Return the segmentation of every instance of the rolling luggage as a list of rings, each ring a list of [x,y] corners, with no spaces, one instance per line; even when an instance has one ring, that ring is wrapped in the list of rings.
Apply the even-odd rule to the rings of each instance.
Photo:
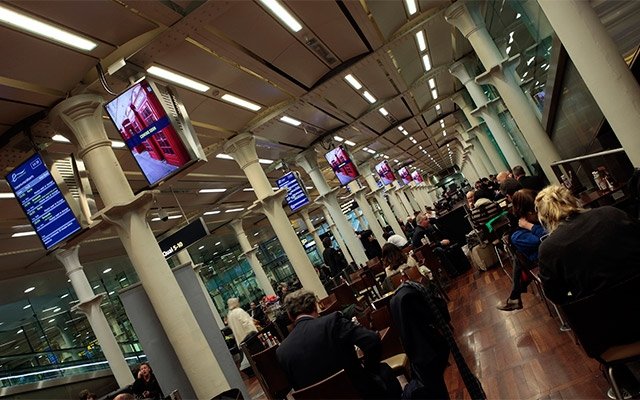
[[[486,271],[490,268],[496,265],[499,261],[492,245],[486,244],[482,244],[476,246],[471,249],[471,261],[475,268],[482,271]]]

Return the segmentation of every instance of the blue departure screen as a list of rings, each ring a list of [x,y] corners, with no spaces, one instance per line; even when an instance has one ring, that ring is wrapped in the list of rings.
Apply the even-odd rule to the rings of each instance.
[[[6,176],[7,181],[45,247],[49,249],[80,230],[81,226],[39,154],[35,154]]]
[[[289,172],[277,180],[277,186],[280,188],[287,188],[286,200],[292,212],[295,211],[310,203],[308,196],[303,186],[300,181],[294,173],[295,172]]]

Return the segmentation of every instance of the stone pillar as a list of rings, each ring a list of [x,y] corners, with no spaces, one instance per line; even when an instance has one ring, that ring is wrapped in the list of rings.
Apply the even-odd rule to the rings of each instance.
[[[408,200],[412,210],[411,214],[413,215],[413,213],[417,211],[421,211],[420,206],[415,197],[413,190],[412,191],[413,186],[409,184],[410,185],[406,185],[402,188],[402,192],[404,195]]]
[[[84,272],[78,256],[79,246],[75,246],[69,249],[55,251],[56,256],[64,268],[79,301],[72,309],[85,315],[100,345],[102,351],[117,382],[120,387],[125,387],[133,383],[134,378],[105,316],[100,305],[105,294],[95,295],[91,286]],[[61,336],[67,341],[66,333],[60,328]]]
[[[619,52],[617,47],[589,2],[572,0],[557,1],[539,0],[539,3],[574,64],[634,166],[640,166],[640,135],[637,130],[640,125],[640,87]]]
[[[325,249],[321,239],[320,238],[317,231],[312,222],[308,212],[306,209],[301,209],[300,213],[307,228],[308,232],[312,234],[318,252],[321,258],[323,254]]]
[[[242,250],[254,273],[259,287],[261,288],[266,295],[275,295],[275,291],[271,284],[269,279],[263,268],[263,267],[257,256],[257,247],[251,245],[242,225],[242,218],[232,220],[229,224],[234,232]]]
[[[361,242],[355,234],[355,231],[343,213],[336,197],[336,193],[340,188],[331,189],[326,182],[318,165],[317,156],[315,149],[311,149],[299,154],[296,158],[296,163],[303,168],[311,178],[320,195],[318,199],[326,207],[338,229],[342,238],[350,250],[355,262],[359,265],[366,264],[368,260]]]
[[[50,117],[56,126],[66,125],[73,133],[72,140],[77,147],[77,154],[84,162],[105,206],[99,214],[104,221],[113,225],[123,245],[160,322],[198,398],[210,398],[229,389],[229,385],[214,355],[161,251],[145,216],[153,203],[153,192],[145,191],[135,196],[117,160],[104,128],[103,111],[103,99],[93,94],[83,94],[66,99],[51,110]]]
[[[410,183],[410,188],[411,192],[417,203],[419,207],[418,211],[423,212],[424,212],[426,207],[428,206],[426,197],[422,194],[421,187],[417,185],[415,181]]]
[[[380,187],[378,185],[374,177],[373,177],[371,165],[361,171],[370,189],[384,215],[386,221],[396,234],[406,238],[402,229],[396,217],[384,196],[384,190]]]
[[[515,68],[519,60],[519,55],[509,59],[504,59],[487,30],[479,8],[480,3],[471,1],[458,1],[450,6],[445,13],[446,20],[460,30],[469,41],[487,71],[476,78],[476,82],[483,84],[487,83],[493,85],[497,89],[537,159],[548,180],[552,183],[558,183],[558,179],[551,168],[551,163],[561,159],[559,154],[548,135],[543,128],[534,111],[520,87]]]
[[[320,298],[327,297],[327,293],[318,276],[287,216],[282,205],[287,190],[282,189],[274,192],[268,179],[258,160],[254,135],[244,133],[237,136],[227,141],[224,146],[224,150],[227,154],[231,155],[245,173],[253,189],[257,199],[249,209],[264,213],[273,229],[296,274],[304,288],[313,292]]]
[[[409,210],[405,206],[402,201],[398,193],[400,187],[398,182],[394,181],[391,185],[386,186],[387,190],[386,191],[388,195],[392,205],[394,212],[399,220],[404,222],[409,216]]]
[[[327,223],[333,236],[346,259],[348,263],[353,263],[354,260],[347,246],[343,240],[332,218],[330,213],[323,204],[321,207]]]
[[[484,177],[488,177],[490,174],[485,166],[483,161],[480,157],[476,147],[470,142],[466,148],[469,152],[469,156],[479,176]]]
[[[483,164],[488,174],[497,174],[498,171],[496,170],[488,156],[487,152],[486,152],[483,144],[479,140],[475,133],[470,135],[470,143],[473,145],[477,155]]]
[[[356,181],[352,181],[349,185],[350,190],[368,222],[369,222],[369,228],[373,233],[380,246],[383,246],[386,242],[383,236],[383,228],[379,223],[372,209],[365,196],[366,188],[360,187]]]

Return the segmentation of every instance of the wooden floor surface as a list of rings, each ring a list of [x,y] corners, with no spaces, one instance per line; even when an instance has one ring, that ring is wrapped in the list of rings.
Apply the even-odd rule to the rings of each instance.
[[[588,358],[574,342],[570,332],[560,332],[558,320],[551,317],[544,304],[536,295],[532,294],[532,288],[522,296],[524,309],[510,312],[498,311],[495,306],[509,295],[511,283],[509,278],[500,268],[481,273],[472,271],[454,280],[449,290],[451,301],[449,305],[456,338],[462,353],[473,372],[478,376],[489,399],[605,399],[608,385],[595,361]],[[447,370],[445,375],[451,399],[469,399],[457,369],[453,363]],[[267,399],[254,377],[246,381],[252,399]]]

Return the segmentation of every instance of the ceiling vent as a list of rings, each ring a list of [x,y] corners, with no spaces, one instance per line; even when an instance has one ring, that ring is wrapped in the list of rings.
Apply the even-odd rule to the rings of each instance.
[[[336,56],[319,40],[315,37],[311,36],[312,37],[305,37],[304,42],[307,47],[312,51],[329,66],[333,67],[338,65],[338,60]]]

